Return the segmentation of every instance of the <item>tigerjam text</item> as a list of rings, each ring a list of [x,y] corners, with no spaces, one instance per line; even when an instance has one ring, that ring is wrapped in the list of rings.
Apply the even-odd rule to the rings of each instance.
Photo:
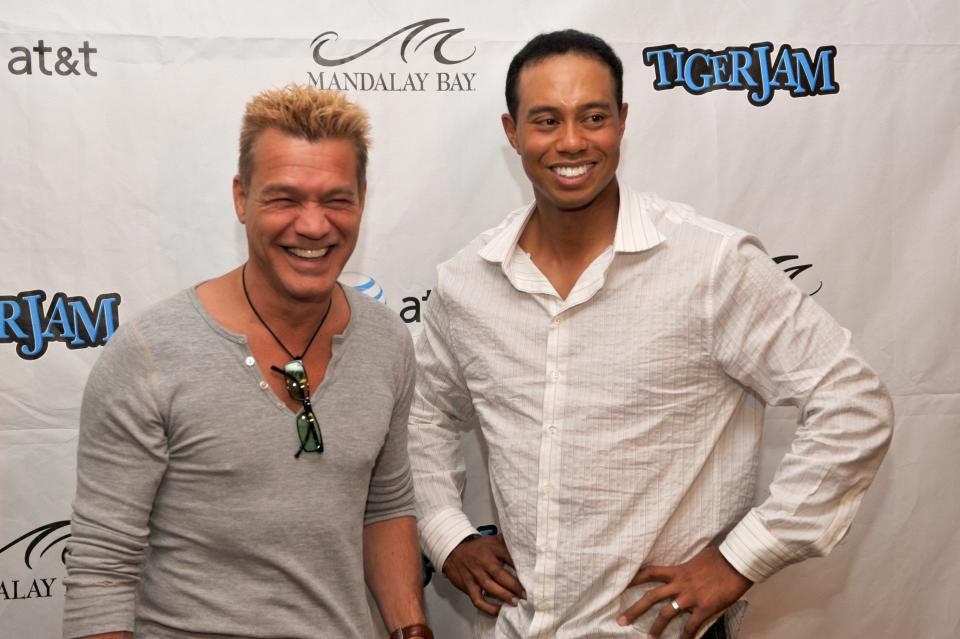
[[[102,346],[110,339],[119,325],[118,307],[121,301],[120,295],[116,293],[103,294],[97,297],[92,308],[84,297],[69,297],[62,293],[55,293],[45,311],[44,304],[46,293],[40,290],[20,292],[17,296],[0,296],[0,343],[15,342],[17,355],[23,359],[32,360],[41,357],[46,351],[48,344],[53,341],[64,342],[69,350]]]
[[[819,47],[813,57],[805,48],[794,48],[787,44],[782,45],[775,57],[771,42],[761,42],[745,47],[728,47],[720,51],[704,49],[687,49],[671,44],[643,49],[643,63],[655,69],[653,87],[657,90],[681,88],[696,96],[716,89],[748,90],[747,99],[752,105],[760,107],[769,103],[776,91],[787,90],[792,97],[814,96],[838,93],[840,88],[835,79],[834,61],[838,50],[833,46]]]

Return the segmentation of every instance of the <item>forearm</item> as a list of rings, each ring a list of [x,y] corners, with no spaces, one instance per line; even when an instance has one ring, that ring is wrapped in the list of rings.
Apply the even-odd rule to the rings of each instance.
[[[420,554],[417,538],[416,521],[414,517],[399,517],[367,525],[363,532],[365,577],[389,632],[416,623],[426,623],[423,601],[422,576]]]
[[[893,419],[891,399],[877,377],[849,346],[842,350],[835,364],[811,395],[805,406],[803,418],[790,450],[782,460],[770,488],[770,497],[750,512],[730,534],[721,547],[724,556],[740,571],[754,581],[765,579],[786,564],[829,553],[846,533],[867,488],[873,479],[890,441]]]
[[[761,396],[768,405],[797,405],[803,412],[793,443],[781,462],[770,488],[770,496],[741,520],[720,546],[720,551],[735,569],[753,581],[762,581],[787,564],[828,553],[845,534],[864,493],[875,474],[891,439],[893,403],[878,377],[851,344],[850,334],[811,299],[793,286],[765,255],[753,237],[735,238],[719,257],[713,299],[713,350],[716,360],[728,375]]]

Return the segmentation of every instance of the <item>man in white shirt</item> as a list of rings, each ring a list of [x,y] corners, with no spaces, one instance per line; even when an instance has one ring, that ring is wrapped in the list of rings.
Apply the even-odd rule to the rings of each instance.
[[[418,346],[419,377],[409,429],[422,544],[435,565],[487,615],[478,615],[476,636],[551,638],[736,636],[744,605],[739,600],[749,587],[790,563],[828,552],[843,537],[889,443],[893,408],[883,385],[850,344],[850,334],[789,281],[749,234],[697,215],[688,207],[619,185],[615,173],[628,110],[622,99],[622,64],[606,42],[575,30],[538,35],[519,52],[508,69],[503,127],[534,188],[535,203],[515,211],[441,266]],[[459,449],[459,429],[477,419],[489,450],[490,480],[503,536],[481,537],[462,510],[463,461]],[[764,404],[791,404],[802,408],[801,424],[763,503],[752,509]]]

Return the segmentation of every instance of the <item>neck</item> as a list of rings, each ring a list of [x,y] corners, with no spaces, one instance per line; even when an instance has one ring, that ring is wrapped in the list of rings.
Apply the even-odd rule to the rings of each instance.
[[[334,301],[337,291],[337,287],[321,298],[306,300],[294,300],[280,294],[254,269],[247,266],[244,274],[242,267],[238,272],[236,285],[239,290],[239,298],[247,308],[252,322],[260,324],[262,318],[277,335],[290,348],[297,354],[301,348],[303,340],[309,338],[317,327],[319,317],[323,315]],[[249,296],[249,305],[244,297]],[[246,294],[243,290],[245,278]],[[256,318],[257,313],[261,319]]]
[[[616,231],[619,207],[619,194],[617,182],[614,178],[609,185],[592,201],[583,208],[570,210],[560,209],[537,198],[535,209],[520,238],[520,247],[531,254],[562,260],[572,260],[593,259],[613,242]]]

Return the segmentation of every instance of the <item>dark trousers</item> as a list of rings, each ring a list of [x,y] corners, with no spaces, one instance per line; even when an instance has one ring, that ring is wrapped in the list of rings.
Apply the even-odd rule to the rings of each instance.
[[[702,639],[727,639],[727,635],[725,629],[724,619],[722,615],[710,628],[703,636]]]

